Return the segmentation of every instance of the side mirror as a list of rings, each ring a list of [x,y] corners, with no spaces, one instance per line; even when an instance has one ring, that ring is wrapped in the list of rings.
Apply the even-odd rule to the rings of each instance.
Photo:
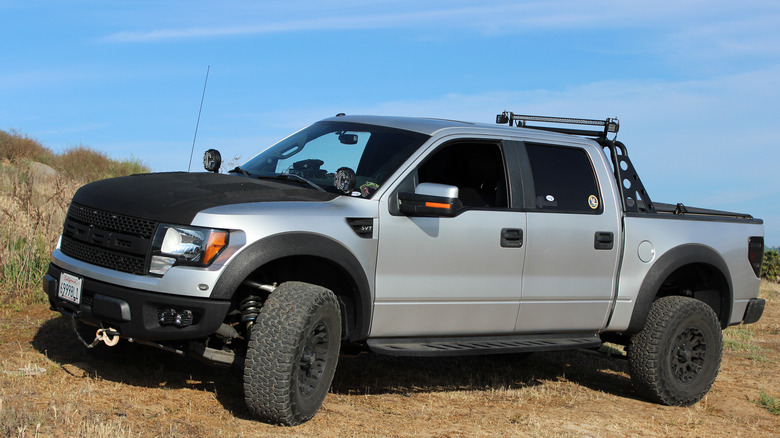
[[[402,213],[408,216],[454,217],[462,207],[462,203],[458,198],[458,188],[454,186],[432,183],[421,183],[415,188],[415,193],[405,192],[398,193],[399,204],[399,208]]]
[[[208,172],[218,173],[221,165],[222,164],[221,155],[218,150],[214,149],[210,149],[205,152],[203,160],[204,167]]]

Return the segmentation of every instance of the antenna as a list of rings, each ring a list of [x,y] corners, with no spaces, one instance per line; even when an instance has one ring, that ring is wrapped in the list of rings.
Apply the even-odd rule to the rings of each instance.
[[[206,78],[205,79],[202,96],[195,130],[192,147],[191,154],[188,167],[188,172],[190,172],[193,155],[194,154],[195,142],[196,141],[199,124],[200,119],[202,111],[203,104],[205,96],[206,89],[210,68],[210,64],[207,68]]]

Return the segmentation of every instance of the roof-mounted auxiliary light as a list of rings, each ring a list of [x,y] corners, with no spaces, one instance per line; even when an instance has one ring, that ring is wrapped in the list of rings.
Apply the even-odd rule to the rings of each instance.
[[[515,126],[554,132],[592,137],[606,139],[608,133],[614,133],[616,137],[619,127],[619,120],[616,118],[607,118],[603,120],[574,118],[544,116],[522,115],[512,113],[512,112],[505,111],[496,116],[496,124],[508,124],[512,126],[514,121]],[[604,128],[603,131],[552,127],[548,126],[528,125],[528,122],[577,125],[594,126],[600,126]]]

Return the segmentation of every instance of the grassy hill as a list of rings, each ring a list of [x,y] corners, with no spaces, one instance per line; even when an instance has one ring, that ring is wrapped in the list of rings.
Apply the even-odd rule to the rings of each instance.
[[[43,301],[43,294],[40,290],[40,281],[48,264],[51,252],[56,244],[68,205],[77,188],[91,181],[130,174],[149,172],[148,168],[137,159],[115,160],[102,153],[83,146],[74,147],[58,154],[28,136],[13,131],[9,132],[0,130],[0,215],[3,219],[0,223],[0,306]]]

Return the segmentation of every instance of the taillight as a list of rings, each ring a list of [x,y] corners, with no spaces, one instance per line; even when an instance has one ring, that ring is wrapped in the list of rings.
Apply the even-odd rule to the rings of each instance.
[[[764,248],[764,237],[754,236],[749,238],[748,259],[757,277],[760,277],[762,265]]]

